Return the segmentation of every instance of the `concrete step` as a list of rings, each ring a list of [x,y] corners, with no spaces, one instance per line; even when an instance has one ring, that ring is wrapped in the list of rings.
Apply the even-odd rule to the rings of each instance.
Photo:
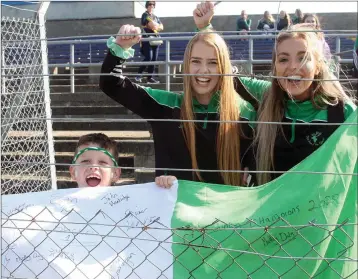
[[[109,137],[114,140],[129,140],[127,141],[134,140],[150,140],[150,133],[147,131],[132,131],[120,130],[122,131],[117,130],[113,131],[105,130],[85,130],[81,131],[69,130],[63,130],[61,131],[53,131],[53,135],[55,142],[58,141],[62,140],[66,141],[71,140],[78,140],[78,138],[84,135],[91,133],[103,133],[107,135]]]
[[[51,93],[50,96],[51,102],[51,106],[66,106],[70,107],[81,106],[98,106],[96,107],[103,106],[121,106],[120,104],[110,98],[102,92],[75,93],[71,93],[67,92],[68,93]]]
[[[85,116],[90,117],[94,116],[97,117],[101,116],[111,118],[119,117],[123,114],[127,114],[132,113],[127,109],[121,105],[115,106],[106,106],[108,105],[101,106],[94,104],[91,106],[51,106],[52,112],[52,117],[57,117],[62,118],[60,117],[70,116],[83,117]]]
[[[100,89],[98,84],[91,84],[79,85],[75,84],[75,92],[79,93],[86,92],[101,92],[101,89]],[[51,85],[50,88],[50,93],[54,93],[71,92],[71,85],[69,84],[67,85]]]
[[[92,118],[91,120],[83,121],[87,118],[81,118],[81,120],[72,118],[62,118],[57,121],[53,121],[52,126],[53,130],[55,131],[72,130],[79,131],[83,130],[90,131],[104,130],[109,131],[121,130],[130,131],[150,131],[150,126],[147,122],[117,121],[119,122],[110,119],[108,122],[103,122],[101,118],[96,119]],[[38,123],[38,121],[23,121],[16,124],[13,129],[14,132],[21,132]],[[57,118],[53,118],[54,120]],[[123,117],[120,118],[123,119]]]
[[[65,76],[61,76],[63,77],[62,79],[60,75],[57,79],[54,79],[50,78],[50,87],[58,85],[70,85],[70,78],[66,78]],[[88,77],[84,76],[79,76],[75,78],[75,84],[78,85],[85,85],[89,83],[89,81]]]
[[[149,139],[130,139],[128,140],[121,138],[116,140],[118,149],[121,155],[119,164],[122,166],[134,166],[135,161],[138,167],[149,167],[151,166],[146,159],[151,158],[154,160],[155,149],[153,140]],[[3,162],[2,169],[3,171],[5,168],[5,162],[10,162],[14,161],[21,162],[39,162],[43,161],[46,155],[41,152],[41,148],[47,148],[47,144],[46,139],[30,139],[23,141],[14,141],[6,144],[6,151],[3,151],[3,157],[1,157]],[[54,144],[56,163],[66,163],[70,164],[74,154],[78,141],[78,137],[73,137],[67,136],[67,137],[54,138]],[[36,168],[36,165],[26,165],[30,166],[32,170],[37,172],[44,167]],[[19,162],[18,166],[22,166]]]
[[[92,117],[91,121],[82,121],[74,119],[69,119],[65,121],[58,120],[53,122],[52,126],[54,131],[67,130],[117,130],[122,131],[120,130],[129,131],[149,131],[150,125],[146,122],[136,122],[130,121],[136,119],[142,119],[135,115],[122,115],[121,118],[124,121],[119,121],[103,122]],[[21,124],[17,125],[18,130],[22,130],[21,128]],[[22,125],[26,125],[26,121],[25,123]]]
[[[135,180],[137,184],[143,183],[154,182],[155,180],[155,172],[154,170],[150,170],[136,169],[134,173]]]
[[[99,84],[91,84],[79,85],[75,84],[75,91],[76,93],[95,92],[102,92],[100,88],[99,89]],[[50,86],[50,93],[66,93],[71,92],[71,86],[69,85],[52,85],[54,86]],[[154,84],[140,83],[139,84],[146,87],[150,87],[154,89],[156,89],[165,90],[165,87],[166,89],[165,83]],[[171,83],[170,86],[170,90],[173,91],[183,91],[183,84],[181,83]]]
[[[89,67],[75,67],[74,70],[75,73],[89,73]],[[68,67],[58,67],[57,69],[57,73],[60,74],[69,74],[70,72],[70,68]]]
[[[115,140],[119,140],[123,139],[128,140],[150,140],[150,133],[147,131],[119,131],[97,130],[84,130],[80,131],[68,130],[64,130],[62,131],[53,131],[53,136],[54,140],[63,140],[74,139],[78,140],[79,137],[90,133],[104,133],[109,137]],[[10,131],[7,136],[7,144],[16,144],[25,143],[33,141],[43,142],[47,142],[47,134],[43,131]]]

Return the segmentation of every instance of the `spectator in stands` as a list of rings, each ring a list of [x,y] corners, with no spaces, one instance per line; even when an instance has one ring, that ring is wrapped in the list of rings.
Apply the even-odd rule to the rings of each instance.
[[[251,148],[242,156],[242,167],[251,170],[259,170],[263,173],[251,174],[250,186],[263,184],[282,175],[278,173],[270,174],[269,171],[287,171],[299,163],[319,148],[332,133],[337,129],[337,125],[315,126],[294,125],[296,122],[303,123],[343,123],[356,108],[352,100],[343,89],[339,81],[332,80],[331,71],[324,58],[323,48],[316,46],[321,44],[321,39],[314,27],[306,24],[290,25],[287,31],[281,31],[278,35],[273,53],[272,70],[272,81],[264,81],[249,77],[241,77],[235,78],[235,89],[240,96],[243,90],[249,92],[260,104],[257,113],[257,119],[258,123],[255,128],[255,137]],[[291,123],[291,125],[267,125],[268,122],[280,122]],[[207,26],[210,21],[204,21],[196,27]],[[246,176],[243,181],[248,181]],[[255,117],[251,115],[250,120]]]
[[[159,18],[154,14],[154,10],[156,5],[156,1],[146,1],[145,6],[147,10],[142,14],[141,23],[143,29],[143,33],[149,34],[147,35],[143,35],[143,38],[158,38],[157,40],[149,41],[145,41],[141,42],[141,52],[145,57],[144,62],[153,62],[157,61],[158,57],[159,47],[162,43],[162,40],[160,40],[159,32],[165,28]],[[139,76],[135,78],[136,82],[142,82],[142,74],[148,66],[148,72],[147,83],[155,84],[160,82],[154,79],[154,73],[155,65],[142,65],[138,71]]]
[[[252,108],[237,95],[234,89],[231,66],[228,47],[222,37],[214,33],[202,31],[195,35],[188,43],[184,57],[184,74],[191,74],[184,77],[184,93],[182,94],[142,87],[131,82],[128,78],[123,76],[122,65],[126,60],[134,55],[134,51],[131,47],[140,41],[140,29],[130,25],[123,25],[118,32],[126,36],[111,37],[107,43],[109,50],[103,63],[101,72],[105,74],[112,73],[112,76],[100,75],[100,87],[103,92],[114,100],[120,103],[144,119],[158,119],[149,122],[152,128],[155,148],[155,158],[156,168],[162,168],[156,171],[157,177],[164,174],[174,176],[180,179],[206,181],[204,182],[232,185],[241,185],[241,173],[231,172],[224,172],[220,170],[240,170],[240,148],[245,148],[245,141],[240,139],[241,130],[250,131],[251,127],[227,122],[216,123],[207,121],[216,120],[236,121],[240,119],[247,120],[251,117]],[[206,2],[198,5],[194,12],[197,16],[213,9],[213,4]],[[217,170],[217,172],[201,172],[197,169],[208,170]],[[176,169],[193,169],[196,171],[180,171]],[[192,120],[198,120],[202,122],[194,124]],[[207,17],[209,23],[212,12]],[[164,121],[167,119],[179,121]],[[189,120],[181,123],[181,120]],[[224,74],[219,76],[214,74]]]
[[[303,19],[303,14],[301,10],[300,9],[296,9],[295,14],[292,19],[292,23],[295,24],[299,24],[304,22]]]
[[[242,10],[241,15],[238,19],[237,22],[237,29],[235,30],[239,31],[240,34],[246,35],[249,33],[247,32],[251,30],[251,19],[249,19],[247,14],[245,10]]]
[[[283,29],[287,29],[292,23],[289,14],[285,11],[281,11],[279,17],[279,19],[277,25],[277,30],[279,31]]]
[[[119,155],[116,142],[104,134],[100,133],[95,133],[91,134],[88,134],[81,136],[77,144],[72,164],[77,164],[74,166],[70,166],[69,170],[70,172],[71,178],[77,182],[78,188],[91,187],[98,187],[113,186],[116,181],[120,178],[121,170],[118,164]],[[156,184],[161,187],[166,187],[173,184],[176,178],[172,176],[162,176],[155,179]]]
[[[331,63],[331,59],[332,59],[330,48],[326,41],[324,36],[324,32],[322,31],[320,21],[317,15],[308,13],[303,17],[303,23],[305,23],[313,25],[314,28],[318,30],[317,34],[321,41],[321,47],[323,48],[324,56],[324,57],[328,63]]]
[[[258,23],[257,30],[261,30],[265,32],[265,34],[268,34],[268,31],[273,30],[274,30],[275,26],[275,20],[272,15],[271,15],[269,11],[265,11],[264,14],[263,18],[260,19]]]

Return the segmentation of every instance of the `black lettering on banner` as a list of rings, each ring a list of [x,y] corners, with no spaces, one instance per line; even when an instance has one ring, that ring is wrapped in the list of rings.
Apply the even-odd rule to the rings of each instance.
[[[33,204],[28,204],[24,203],[10,210],[6,215],[10,217],[12,215],[14,215],[21,212],[25,210],[29,207],[33,206]]]
[[[105,201],[104,202],[105,206],[107,204],[111,206],[117,205],[123,201],[128,201],[130,197],[127,194],[119,196],[117,194],[109,193],[100,199]]]
[[[338,199],[339,197],[338,193],[333,195],[325,196],[325,198],[321,200],[310,200],[309,203],[310,209],[309,207],[308,211],[314,211],[314,210],[326,208],[331,205],[338,205],[339,203]]]
[[[258,223],[258,224],[263,226],[270,225],[275,222],[279,220],[281,218],[285,219],[287,217],[296,214],[298,214],[300,211],[299,205],[295,206],[297,207],[292,207],[292,208],[284,212],[282,212],[279,214],[273,214],[272,216],[268,217],[259,217],[257,218],[259,219],[253,218],[251,219],[255,221],[256,223],[258,219]]]

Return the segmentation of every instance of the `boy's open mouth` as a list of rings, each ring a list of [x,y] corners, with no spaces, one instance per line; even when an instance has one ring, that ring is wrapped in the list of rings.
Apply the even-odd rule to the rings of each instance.
[[[95,187],[99,185],[101,181],[101,177],[100,176],[95,174],[92,174],[86,177],[86,182],[89,187]]]

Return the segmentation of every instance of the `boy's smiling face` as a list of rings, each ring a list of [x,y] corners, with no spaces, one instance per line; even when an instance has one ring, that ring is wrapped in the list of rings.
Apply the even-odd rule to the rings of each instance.
[[[111,158],[103,152],[99,151],[91,150],[86,151],[78,157],[75,163],[80,165],[76,166],[71,166],[70,169],[71,178],[77,182],[79,188],[88,187],[98,187],[111,186],[120,176],[120,168],[114,168],[114,164]],[[82,150],[88,147],[100,147],[99,145],[90,143],[83,145],[79,146],[78,151]]]

